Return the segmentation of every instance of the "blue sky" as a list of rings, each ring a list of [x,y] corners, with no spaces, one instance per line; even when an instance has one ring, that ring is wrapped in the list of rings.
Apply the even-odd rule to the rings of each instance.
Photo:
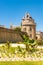
[[[25,12],[31,13],[30,14],[35,21],[37,26],[36,27],[37,31],[43,31],[43,0],[0,0],[0,25],[5,25],[6,27],[10,27],[10,23],[11,24],[15,26],[19,26],[21,24],[22,18],[25,14]]]

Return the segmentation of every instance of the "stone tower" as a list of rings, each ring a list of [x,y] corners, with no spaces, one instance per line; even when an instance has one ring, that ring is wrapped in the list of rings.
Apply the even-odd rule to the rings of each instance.
[[[28,34],[30,39],[35,39],[36,37],[36,24],[32,18],[28,13],[26,13],[22,20],[21,31],[26,32],[28,33],[26,34]]]

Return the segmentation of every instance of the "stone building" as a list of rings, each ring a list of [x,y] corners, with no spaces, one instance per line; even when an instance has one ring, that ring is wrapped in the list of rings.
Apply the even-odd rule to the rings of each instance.
[[[43,32],[39,31],[37,31],[36,34],[36,39],[39,40],[43,40]]]
[[[23,41],[22,36],[20,36],[25,34],[28,35],[30,39],[34,39],[43,40],[43,32],[39,32],[41,31],[36,32],[36,23],[35,23],[33,18],[27,13],[26,13],[24,17],[22,19],[22,23],[20,27],[16,26],[18,27],[15,27],[11,25],[10,28],[10,29],[4,27],[6,26],[0,25],[0,42],[8,42],[6,41],[13,42],[19,42]],[[13,30],[16,28],[21,28],[21,31],[19,31]]]
[[[27,13],[26,13],[22,20],[21,31],[26,32],[28,33],[26,34],[28,34],[30,39],[36,39],[36,23],[35,23],[33,18]]]

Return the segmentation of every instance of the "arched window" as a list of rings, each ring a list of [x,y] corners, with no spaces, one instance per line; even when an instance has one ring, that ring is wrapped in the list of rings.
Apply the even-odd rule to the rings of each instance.
[[[27,14],[27,19],[29,17]]]
[[[38,39],[37,35],[36,37],[36,41]]]

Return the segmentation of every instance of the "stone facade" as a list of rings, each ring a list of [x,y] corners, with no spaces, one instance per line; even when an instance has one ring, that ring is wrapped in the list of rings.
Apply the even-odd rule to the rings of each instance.
[[[36,34],[36,39],[39,40],[43,40],[43,32],[39,31],[37,31]]]
[[[32,18],[28,13],[26,13],[22,20],[22,22],[21,31],[26,32],[28,33],[26,34],[28,34],[30,39],[36,39],[36,24]]]

